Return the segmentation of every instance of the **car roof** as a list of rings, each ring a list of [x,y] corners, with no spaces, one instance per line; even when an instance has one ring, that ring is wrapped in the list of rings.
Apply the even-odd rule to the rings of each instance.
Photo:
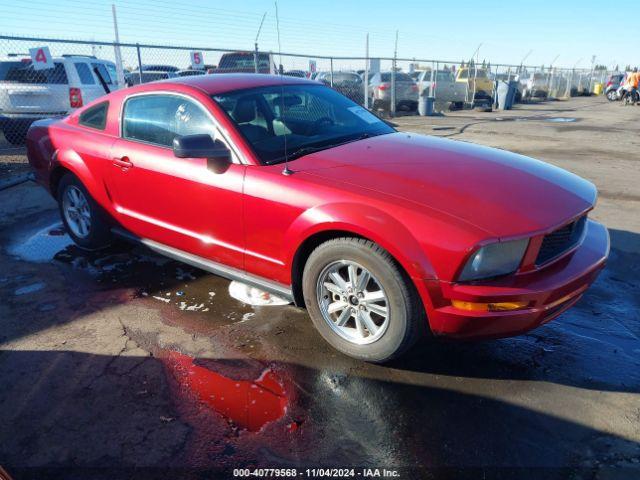
[[[164,89],[169,85],[183,85],[200,89],[210,95],[222,93],[237,90],[267,86],[301,84],[318,85],[318,83],[313,81],[298,77],[247,73],[220,73],[216,74],[212,74],[193,76],[177,77],[151,83],[143,84],[128,89],[129,91],[136,90],[142,90],[146,91],[160,89]]]

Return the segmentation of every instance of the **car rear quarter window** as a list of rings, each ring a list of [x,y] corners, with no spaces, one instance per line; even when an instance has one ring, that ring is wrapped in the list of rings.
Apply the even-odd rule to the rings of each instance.
[[[84,85],[95,85],[95,80],[91,72],[89,65],[85,63],[74,63],[75,67],[81,83]]]
[[[79,120],[80,125],[100,130],[104,130],[106,124],[109,102],[103,102],[90,108],[81,113]]]
[[[195,102],[180,96],[155,94],[132,97],[126,101],[122,121],[122,134],[123,138],[162,146],[171,147],[176,136],[206,133],[215,136],[215,128],[213,123],[203,108]]]
[[[59,62],[54,62],[54,67],[50,69],[40,70],[34,70],[30,61],[10,61],[6,62],[0,62],[0,82],[28,84],[68,84],[68,79],[64,65]]]

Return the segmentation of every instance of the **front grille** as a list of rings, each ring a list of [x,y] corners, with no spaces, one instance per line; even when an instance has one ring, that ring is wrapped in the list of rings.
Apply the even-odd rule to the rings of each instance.
[[[536,260],[536,265],[541,265],[561,255],[574,247],[580,240],[586,224],[586,215],[579,219],[548,234],[544,238]]]

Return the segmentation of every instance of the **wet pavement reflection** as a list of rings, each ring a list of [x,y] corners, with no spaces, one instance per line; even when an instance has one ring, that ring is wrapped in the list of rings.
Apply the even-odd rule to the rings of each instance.
[[[252,381],[230,378],[194,363],[194,359],[178,352],[172,351],[161,355],[169,372],[181,388],[181,394],[194,394],[198,400],[204,403],[239,427],[254,432],[261,430],[264,425],[279,419],[285,414],[289,402],[281,379],[272,369],[268,368],[261,372],[258,378]]]

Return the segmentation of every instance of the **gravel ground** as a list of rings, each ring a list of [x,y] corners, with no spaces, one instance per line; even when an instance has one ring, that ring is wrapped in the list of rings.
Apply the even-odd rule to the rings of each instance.
[[[443,117],[403,117],[395,120],[399,128],[504,148],[546,160],[595,181],[602,195],[593,216],[610,227],[613,248],[609,265],[581,301],[558,319],[521,337],[478,343],[424,341],[405,358],[384,367],[357,362],[332,351],[315,332],[305,312],[290,306],[249,307],[228,296],[228,281],[157,256],[142,248],[121,245],[90,255],[73,247],[61,228],[55,203],[31,182],[0,191],[0,378],[0,464],[15,478],[230,478],[232,467],[297,467],[302,475],[307,467],[361,467],[397,469],[402,478],[490,478],[627,479],[640,477],[640,201],[639,108],[625,108],[592,98],[523,106],[514,111],[489,113],[455,112]]]

